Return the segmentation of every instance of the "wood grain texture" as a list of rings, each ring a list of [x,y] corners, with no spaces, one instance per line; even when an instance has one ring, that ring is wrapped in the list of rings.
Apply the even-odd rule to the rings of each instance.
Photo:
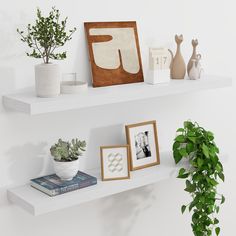
[[[133,83],[144,82],[142,65],[138,35],[136,22],[131,21],[129,22],[85,22],[84,24],[87,40],[90,60],[92,75],[93,87],[98,87],[115,85]],[[120,67],[116,69],[105,69],[100,67],[96,65],[93,51],[92,44],[96,42],[106,42],[111,40],[113,36],[107,35],[98,36],[94,35],[90,35],[90,29],[97,29],[100,28],[133,28],[135,35],[135,41],[137,50],[139,65],[140,69],[139,69],[138,73],[134,74],[128,72],[124,70],[122,62],[121,53],[119,49]]]

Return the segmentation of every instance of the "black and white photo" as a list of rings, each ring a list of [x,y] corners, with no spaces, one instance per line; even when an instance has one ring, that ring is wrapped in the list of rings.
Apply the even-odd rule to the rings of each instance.
[[[157,131],[156,121],[147,121],[149,122],[145,122],[136,124],[127,125],[126,127],[126,131],[127,141],[130,146],[130,148],[131,170],[135,170],[140,169],[151,166],[156,165],[160,163],[158,146]]]
[[[143,132],[139,132],[139,133],[135,135],[135,142],[136,154],[136,158],[139,159],[146,158],[151,156],[151,152],[149,144],[149,138],[148,136],[149,132],[147,131]]]

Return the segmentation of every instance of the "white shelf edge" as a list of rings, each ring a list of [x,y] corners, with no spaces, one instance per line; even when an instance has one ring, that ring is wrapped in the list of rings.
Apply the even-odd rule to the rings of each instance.
[[[175,166],[174,162],[169,153],[162,153],[161,156],[162,157],[160,165],[132,172],[131,173],[131,179],[124,180],[106,181],[101,181],[100,174],[100,169],[85,172],[95,176],[98,178],[98,184],[87,188],[81,189],[60,195],[54,197],[50,197],[43,193],[31,187],[29,184],[9,189],[7,190],[8,199],[10,202],[19,206],[31,214],[36,216],[67,208],[112,195],[159,182],[163,180],[171,178],[176,176],[177,172],[175,171],[180,167]]]
[[[101,181],[100,174],[100,169],[85,171],[87,173],[97,177],[98,181],[98,184],[93,186],[77,190],[53,197],[51,197],[33,188],[29,184],[9,189],[7,191],[8,200],[12,203],[22,208],[31,214],[35,216],[41,215],[60,210],[79,205],[88,202],[110,196],[137,188],[160,182],[160,181],[177,178],[178,170],[186,164],[185,162],[175,165],[171,152],[160,152],[161,161],[160,165],[147,168],[131,172],[131,179],[123,180],[105,181]],[[222,164],[227,163],[229,158],[227,154],[220,154]]]
[[[128,102],[173,95],[193,92],[210,89],[222,88],[232,86],[232,79],[227,77],[211,76],[208,75],[201,79],[195,81],[184,79],[186,80],[171,80],[169,84],[163,84],[151,85],[144,83],[139,83],[106,87],[96,88],[89,87],[87,91],[77,95],[61,95],[56,98],[37,98],[34,93],[32,88],[25,89],[12,94],[4,95],[3,98],[3,104],[7,109],[32,115],[78,109],[93,107],[111,104]]]

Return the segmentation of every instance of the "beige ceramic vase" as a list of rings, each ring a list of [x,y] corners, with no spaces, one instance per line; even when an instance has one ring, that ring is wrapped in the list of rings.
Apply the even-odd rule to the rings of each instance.
[[[198,44],[198,40],[197,39],[193,39],[192,41],[193,51],[191,58],[190,57],[187,67],[188,76],[191,69],[192,68],[194,63],[193,64],[193,60],[197,59],[197,57],[196,48]]]
[[[175,40],[177,44],[177,50],[175,56],[173,57],[173,53],[170,51],[172,55],[173,59],[172,58],[172,62],[170,66],[171,74],[171,79],[184,79],[186,72],[186,66],[183,58],[181,54],[180,46],[183,40],[183,35],[175,35]]]

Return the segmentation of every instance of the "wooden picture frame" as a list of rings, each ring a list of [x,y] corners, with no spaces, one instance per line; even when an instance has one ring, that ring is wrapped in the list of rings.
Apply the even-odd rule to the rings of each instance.
[[[129,145],[118,145],[116,146],[101,146],[100,148],[101,164],[101,173],[102,181],[116,180],[129,179],[130,177],[130,160],[129,156],[130,154]],[[120,158],[118,159],[114,159],[118,157]],[[123,169],[120,168],[122,167]]]
[[[144,122],[135,124],[127,125],[125,126],[126,132],[127,143],[129,144],[130,148],[130,163],[131,171],[132,171],[149,167],[160,164],[160,157],[159,152],[157,132],[157,128],[156,121],[146,121],[148,122]]]
[[[141,82],[144,81],[141,57],[138,35],[136,21],[127,21],[125,22],[85,22],[84,25],[87,39],[92,75],[93,87],[98,87]]]

